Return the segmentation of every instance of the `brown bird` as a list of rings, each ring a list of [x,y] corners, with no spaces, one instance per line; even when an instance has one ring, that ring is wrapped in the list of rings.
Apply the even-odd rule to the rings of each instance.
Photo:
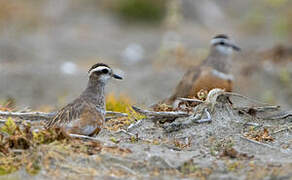
[[[86,88],[79,97],[58,111],[56,115],[50,120],[46,123],[45,128],[50,128],[57,127],[62,128],[65,132],[75,134],[85,135],[90,136],[98,134],[101,130],[103,126],[105,119],[105,86],[110,78],[114,78],[118,79],[122,79],[122,77],[113,73],[113,71],[108,65],[101,63],[97,63],[90,68],[88,72],[89,77],[88,84]]]
[[[176,88],[174,94],[162,102],[163,103],[171,105],[174,105],[175,100],[178,98],[188,98],[197,97],[197,95],[200,90],[204,90],[209,91],[215,88],[219,88],[224,89],[227,91],[232,91],[232,85],[233,77],[230,73],[231,65],[231,61],[233,50],[240,51],[240,48],[234,44],[232,42],[227,35],[221,34],[214,37],[211,41],[211,45],[210,52],[208,56],[199,66],[191,67],[184,75],[182,79]]]

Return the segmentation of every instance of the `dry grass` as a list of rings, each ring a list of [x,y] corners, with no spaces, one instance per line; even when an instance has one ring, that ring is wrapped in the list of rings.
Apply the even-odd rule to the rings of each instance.
[[[275,139],[271,136],[269,132],[266,128],[258,130],[254,130],[252,127],[249,131],[244,134],[244,136],[250,139],[260,142],[273,142]]]
[[[110,111],[114,111],[118,112],[127,113],[128,115],[128,117],[123,117],[110,119],[106,124],[106,128],[109,130],[117,131],[117,130],[128,127],[130,125],[133,123],[143,119],[146,117],[142,115],[133,110],[131,106],[133,105],[133,101],[127,96],[125,95],[117,96],[111,93],[106,97],[106,109]]]

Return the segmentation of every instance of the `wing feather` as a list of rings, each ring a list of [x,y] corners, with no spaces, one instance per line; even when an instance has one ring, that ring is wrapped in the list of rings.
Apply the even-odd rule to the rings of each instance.
[[[45,127],[48,128],[52,127],[61,126],[65,124],[70,123],[72,120],[80,118],[81,113],[82,111],[88,104],[87,102],[82,100],[83,99],[77,99],[70,103],[58,111],[56,115],[46,123]]]
[[[179,97],[188,97],[193,85],[198,77],[200,76],[201,72],[201,71],[200,67],[196,66],[188,70],[184,75],[182,79],[177,86],[174,93],[169,99],[170,102],[172,102]]]

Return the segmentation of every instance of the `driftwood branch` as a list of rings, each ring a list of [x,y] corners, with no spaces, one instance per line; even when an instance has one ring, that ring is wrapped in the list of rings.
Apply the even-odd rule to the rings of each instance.
[[[103,139],[96,137],[92,137],[84,135],[74,134],[69,134],[70,137],[74,138],[78,138],[80,139],[93,141],[102,143],[104,145],[111,146],[115,144],[109,141],[107,141]]]
[[[83,135],[75,134],[69,134],[69,136],[75,138],[86,139],[100,142],[100,140],[94,137],[87,136]]]
[[[24,121],[21,120],[14,120],[14,123],[20,124]],[[0,123],[6,123],[7,119],[0,119]],[[31,123],[33,121],[26,120],[25,122]]]
[[[206,112],[207,117],[196,121],[196,123],[200,123],[211,122],[212,120],[211,115],[206,107],[204,110],[205,114]]]
[[[291,116],[292,116],[292,111],[284,111],[286,112],[281,112],[277,114],[265,117],[264,118],[264,119],[271,120],[278,120],[287,118]]]
[[[190,116],[185,120],[182,123],[181,121],[177,122],[175,121],[169,124],[164,125],[163,128],[164,128],[166,132],[170,132],[177,131],[181,129],[184,129],[189,127],[192,126],[193,123],[202,123],[211,122],[212,120],[211,114],[209,112],[207,108],[205,108],[204,111],[207,117],[206,118],[202,118],[203,115],[202,114],[198,114]]]
[[[128,114],[124,113],[117,112],[111,111],[106,111],[106,115],[105,120],[106,122],[112,119],[120,117],[128,117]]]
[[[54,112],[50,113],[36,112],[14,112],[0,111],[0,116],[5,117],[15,117],[31,119],[39,118],[42,119],[49,119],[53,117],[56,113]]]
[[[137,112],[144,115],[152,117],[163,118],[173,118],[186,117],[190,116],[190,114],[185,112],[179,111],[174,112],[170,111],[166,112],[158,112],[146,110],[144,110],[134,106],[131,107]]]
[[[191,102],[202,103],[212,101],[210,102],[216,101],[209,100],[214,98],[217,99],[217,97],[222,95],[225,96],[229,96],[227,97],[233,96],[241,98],[254,103],[263,105],[264,106],[252,107],[249,106],[245,107],[237,107],[233,109],[240,110],[248,110],[252,108],[253,109],[260,112],[268,110],[277,110],[281,107],[279,106],[269,105],[269,104],[258,101],[243,95],[237,93],[231,92],[226,92],[220,89],[213,89],[213,90],[209,92],[208,97],[206,101],[198,100],[200,99],[182,98],[177,99],[181,101]]]
[[[128,117],[128,114],[126,113],[117,112],[113,111],[106,111],[106,115],[118,117]]]
[[[129,136],[137,137],[136,136],[136,135],[127,131],[123,129],[118,130],[116,133],[120,133],[121,132]]]
[[[127,131],[131,131],[133,129],[138,127],[142,124],[142,120],[138,120],[137,122],[131,124],[131,125],[127,127]]]
[[[224,92],[222,93],[223,95],[232,96],[239,97],[248,101],[258,104],[266,105],[269,106],[269,104],[258,101],[243,95],[237,93],[231,92]]]
[[[282,128],[270,134],[272,135],[285,131],[292,131],[292,126],[288,126],[284,128]]]
[[[248,106],[244,107],[234,107],[234,110],[238,110],[249,111],[251,109],[256,111],[261,112],[272,110],[277,110],[281,107],[279,106],[259,106],[257,107]]]
[[[243,125],[251,126],[258,127],[263,126],[259,124],[254,122],[248,122]]]
[[[37,120],[44,119],[49,119],[55,116],[56,112],[47,113],[41,112],[14,112],[0,111],[0,116],[5,117],[16,117],[26,119],[32,119],[30,120],[37,119]],[[118,117],[126,117],[129,116],[125,113],[116,112],[112,111],[106,111],[106,115],[108,115]]]
[[[269,145],[270,144],[265,144],[251,139],[241,136],[240,137],[240,138],[249,142],[259,145],[270,148],[271,149],[278,149],[274,147]]]
[[[204,101],[197,99],[183,98],[179,98],[178,100],[189,102],[203,103]]]

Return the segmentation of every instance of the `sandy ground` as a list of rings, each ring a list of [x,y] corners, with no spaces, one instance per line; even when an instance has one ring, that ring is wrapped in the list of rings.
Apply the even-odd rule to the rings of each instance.
[[[282,63],[259,62],[251,54],[273,46],[278,43],[290,44],[289,38],[274,37],[270,32],[251,34],[241,31],[240,23],[229,18],[222,24],[218,23],[222,17],[211,16],[212,22],[206,22],[203,17],[208,17],[203,14],[199,17],[191,13],[173,29],[164,25],[156,26],[133,25],[120,22],[117,18],[106,12],[88,7],[74,12],[64,9],[60,6],[59,12],[45,15],[51,25],[34,28],[23,33],[17,32],[17,23],[8,26],[1,31],[0,42],[0,99],[11,97],[15,98],[19,110],[23,107],[30,107],[40,110],[43,106],[60,107],[79,95],[87,83],[87,70],[92,64],[102,61],[109,64],[119,73],[126,78],[122,81],[112,81],[107,88],[107,92],[112,92],[129,96],[139,106],[145,106],[169,96],[177,83],[190,64],[197,64],[204,56],[198,56],[207,52],[210,38],[218,33],[227,33],[231,35],[243,50],[240,54],[236,54],[234,60],[235,65],[233,70],[236,77],[235,91],[258,100],[282,106],[287,109],[292,109],[290,70],[291,64],[289,60]],[[242,138],[243,134],[251,130],[257,130],[262,131],[265,126],[271,133],[291,125],[291,119],[277,120],[264,120],[260,117],[254,117],[240,114],[225,104],[217,105],[212,115],[212,123],[193,124],[189,127],[172,132],[166,132],[163,127],[169,124],[155,124],[149,119],[142,120],[140,126],[133,129],[129,133],[138,134],[139,140],[132,143],[131,136],[121,133],[105,130],[97,138],[104,143],[102,152],[89,155],[75,153],[59,148],[58,144],[43,145],[39,147],[41,159],[50,152],[59,159],[51,162],[48,166],[44,166],[36,176],[31,176],[23,169],[6,176],[0,176],[0,179],[82,179],[86,177],[90,179],[272,179],[283,179],[292,180],[292,136],[291,131],[284,131],[271,135],[275,141],[257,144]],[[184,53],[191,57],[188,61],[182,61],[164,49],[168,43],[178,43],[182,48]],[[125,50],[133,44],[142,47],[143,51],[140,61],[133,62],[124,56]],[[67,72],[62,69],[65,62],[74,63],[76,67]],[[260,125],[256,127],[246,125],[247,122],[255,122]],[[167,39],[169,32],[176,34],[174,39]],[[229,154],[223,151],[233,149],[237,152]],[[187,120],[178,118],[177,122]],[[240,2],[238,8],[233,11],[240,10]]]
[[[288,180],[292,178],[292,150],[291,131],[286,130],[278,132],[277,131],[291,124],[291,119],[263,120],[263,116],[266,116],[270,112],[259,113],[255,116],[240,113],[228,104],[216,103],[213,113],[211,113],[212,122],[199,124],[193,122],[188,126],[170,130],[169,128],[187,121],[189,119],[183,118],[177,119],[171,123],[157,124],[149,119],[144,119],[136,126],[128,130],[126,134],[122,132],[104,130],[97,138],[102,144],[100,152],[91,154],[81,153],[75,152],[71,149],[57,142],[46,145],[41,145],[38,149],[38,157],[40,157],[41,171],[35,176],[28,175],[24,169],[0,178],[17,179],[27,178],[40,179],[80,179],[78,178],[103,179],[221,179],[286,179]],[[261,132],[267,128],[268,134],[260,136],[264,138],[263,142],[253,141],[248,140],[248,133],[257,132]],[[107,122],[107,126],[111,128],[120,120]],[[208,111],[212,112],[210,106],[200,105],[205,109],[207,106]],[[201,117],[206,119],[206,114]],[[233,107],[240,105],[235,103]]]

